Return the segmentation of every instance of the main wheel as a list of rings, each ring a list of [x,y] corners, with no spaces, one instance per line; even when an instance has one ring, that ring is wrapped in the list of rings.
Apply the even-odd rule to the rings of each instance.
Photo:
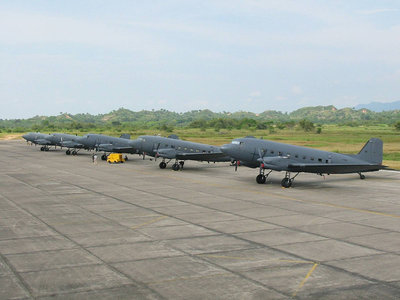
[[[74,151],[71,152],[73,153],[70,153],[74,156],[78,154],[77,153],[74,149]]]
[[[266,176],[262,174],[259,174],[256,178],[256,182],[259,184],[264,184],[266,181]]]
[[[180,167],[178,163],[174,163],[172,166],[172,168],[174,171],[178,171]]]
[[[159,165],[160,169],[165,169],[166,167],[166,163],[162,161],[162,163],[161,161]]]
[[[360,175],[360,179],[363,180],[366,178],[365,175],[361,174]]]
[[[44,147],[41,147],[40,150],[43,151],[44,151]]]
[[[70,155],[71,153],[71,151],[70,150],[66,150],[66,155]]]
[[[281,182],[281,186],[285,188],[287,188],[291,187],[292,183],[292,180],[289,178],[284,178]]]
[[[107,155],[105,154],[104,153],[101,157],[102,160],[107,160]]]
[[[45,151],[49,151],[49,148],[45,147],[44,150]]]

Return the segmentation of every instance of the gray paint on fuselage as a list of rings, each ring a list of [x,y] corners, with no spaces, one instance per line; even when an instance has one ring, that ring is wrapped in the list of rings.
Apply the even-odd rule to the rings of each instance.
[[[138,138],[141,151],[151,156],[156,156],[158,150],[170,150],[176,154],[180,154],[189,153],[194,154],[211,153],[215,153],[222,154],[220,147],[211,145],[185,141],[179,139],[173,138],[169,138],[157,136],[140,136]],[[217,159],[214,161],[218,161]]]
[[[250,138],[240,138],[232,141],[232,142],[237,141],[240,143],[235,151],[236,152],[231,152],[233,157],[240,157],[240,163],[253,168],[259,167],[258,157],[260,159],[260,151],[262,156],[263,157],[275,157],[279,156],[288,158],[288,163],[307,163],[311,164],[316,163],[337,164],[358,163],[362,164],[366,162],[345,154],[330,152],[304,147],[269,141],[261,140]]]
[[[130,140],[130,139],[114,137],[105,135],[97,134],[88,134],[83,136],[81,140],[82,144],[83,144],[87,147],[94,148],[99,147],[101,148],[102,145],[107,148],[99,149],[99,150],[109,152],[135,153],[138,151],[137,146],[138,140]],[[120,150],[117,148],[125,148],[124,150]]]

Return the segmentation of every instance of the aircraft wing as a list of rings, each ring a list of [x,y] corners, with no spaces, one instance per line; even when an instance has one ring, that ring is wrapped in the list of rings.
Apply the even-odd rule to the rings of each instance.
[[[40,145],[52,145],[52,144],[49,140],[45,139],[38,139],[33,142]]]
[[[61,144],[63,147],[72,148],[81,148],[85,145],[72,141],[62,141]]]
[[[207,161],[220,162],[231,161],[231,158],[225,154],[221,152],[217,152],[215,153],[180,153],[176,154],[176,159],[183,160]]]
[[[332,174],[339,174],[350,173],[363,172],[376,171],[387,167],[382,165],[368,164],[315,164],[293,163],[288,163],[288,171],[293,172],[321,173]]]

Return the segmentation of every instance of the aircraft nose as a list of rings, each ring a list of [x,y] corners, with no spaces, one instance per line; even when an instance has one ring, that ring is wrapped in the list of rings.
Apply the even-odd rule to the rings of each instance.
[[[28,135],[26,134],[21,136],[23,137],[21,138],[24,138],[26,141],[28,137]]]

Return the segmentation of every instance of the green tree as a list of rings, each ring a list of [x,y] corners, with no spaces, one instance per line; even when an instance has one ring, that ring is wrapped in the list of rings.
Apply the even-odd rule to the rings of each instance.
[[[304,120],[299,121],[299,125],[304,131],[308,132],[314,130],[315,127],[313,122],[310,121],[306,119],[302,119]]]

